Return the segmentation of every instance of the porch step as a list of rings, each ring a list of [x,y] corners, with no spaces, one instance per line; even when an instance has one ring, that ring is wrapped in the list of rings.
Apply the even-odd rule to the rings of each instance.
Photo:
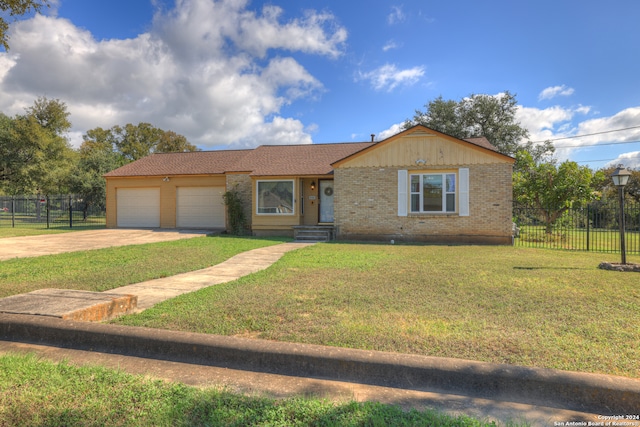
[[[334,226],[293,226],[294,234],[294,239],[297,241],[303,241],[326,242],[334,239]]]

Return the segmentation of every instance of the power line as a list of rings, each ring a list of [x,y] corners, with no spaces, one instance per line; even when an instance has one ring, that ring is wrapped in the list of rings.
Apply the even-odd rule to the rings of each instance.
[[[626,142],[618,142],[606,143],[584,144],[576,144],[568,145],[554,146],[557,148],[561,148],[580,147],[586,147],[601,146],[614,145],[618,145],[631,144],[640,143],[640,141],[628,141]]]
[[[564,137],[556,138],[545,140],[537,141],[533,141],[533,143],[539,143],[549,141],[551,142],[556,141],[568,139],[572,139],[603,134],[617,132],[634,129],[640,128],[640,125],[636,125],[638,126],[634,126],[625,128],[616,129],[605,131],[598,132],[587,134],[579,135]]]
[[[599,162],[603,162],[616,160],[618,158],[614,158],[610,159],[604,159],[590,160],[574,161],[577,163],[584,163]]]

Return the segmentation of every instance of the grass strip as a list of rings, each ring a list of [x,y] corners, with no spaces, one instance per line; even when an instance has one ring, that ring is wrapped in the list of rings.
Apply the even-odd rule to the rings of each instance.
[[[640,378],[640,278],[638,274],[598,270],[597,265],[608,257],[604,255],[522,248],[478,246],[419,246],[343,244],[334,243],[317,245],[288,253],[271,268],[229,283],[205,289],[164,302],[142,313],[116,319],[116,323],[175,330],[435,356],[617,375]]]
[[[100,367],[77,367],[66,362],[54,363],[38,359],[32,355],[8,355],[0,356],[0,425],[41,426],[100,426],[109,425],[132,426],[372,426],[492,426],[496,424],[479,421],[465,416],[452,417],[436,411],[403,411],[400,407],[371,402],[361,403],[351,402],[343,403],[307,398],[295,398],[280,400],[262,397],[250,397],[215,388],[201,389],[150,379]]]
[[[134,283],[200,269],[215,265],[239,253],[253,249],[280,243],[284,240],[272,239],[242,238],[230,236],[205,236],[188,239],[140,245],[125,246],[28,258],[19,258],[0,262],[0,297],[20,294],[43,288],[52,288],[97,291],[103,291]]]

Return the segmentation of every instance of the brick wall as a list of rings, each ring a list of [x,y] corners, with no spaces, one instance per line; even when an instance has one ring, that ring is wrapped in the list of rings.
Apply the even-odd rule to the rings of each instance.
[[[335,225],[338,239],[371,240],[423,241],[442,243],[468,243],[511,244],[512,220],[512,168],[510,164],[482,164],[462,166],[469,168],[469,199],[470,217],[461,217],[456,214],[409,214],[405,217],[398,217],[398,168],[339,168],[335,170]],[[434,169],[425,169],[420,172],[437,171]]]

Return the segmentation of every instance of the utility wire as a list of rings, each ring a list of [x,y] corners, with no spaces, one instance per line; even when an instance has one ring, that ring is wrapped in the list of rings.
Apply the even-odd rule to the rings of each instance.
[[[626,142],[617,142],[605,143],[583,144],[574,144],[566,145],[554,146],[557,148],[584,147],[601,146],[614,145],[618,145],[631,144],[640,143],[640,141],[628,141]]]
[[[638,126],[634,126],[625,128],[616,129],[588,134],[578,135],[565,137],[555,138],[546,140],[534,141],[531,142],[535,143],[539,143],[549,141],[551,142],[556,141],[568,139],[572,139],[584,137],[597,135],[616,132],[640,128],[640,125],[636,125]]]

